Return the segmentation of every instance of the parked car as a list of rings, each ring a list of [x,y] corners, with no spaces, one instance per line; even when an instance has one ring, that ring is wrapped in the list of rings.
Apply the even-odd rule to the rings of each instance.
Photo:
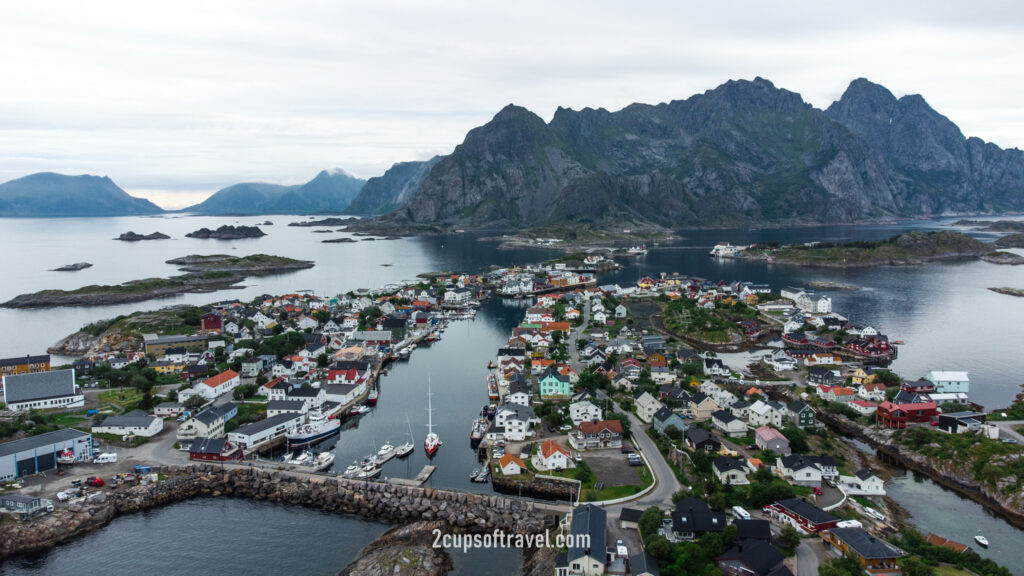
[[[91,477],[87,479],[87,485],[94,487],[102,487],[106,484],[103,479],[98,477]]]
[[[566,432],[570,431],[572,430],[572,426],[567,424],[563,424],[563,425],[559,427],[559,431]]]
[[[812,490],[813,491],[815,495],[823,495],[823,492],[821,488],[819,487],[813,487]]]
[[[67,491],[61,491],[56,494],[58,501],[64,502],[70,499],[72,494]]]
[[[557,430],[554,426],[550,425],[546,427],[549,433],[553,433]]]
[[[621,453],[629,453],[634,451],[633,445],[627,443],[623,443],[620,449]]]
[[[1002,444],[1003,443],[1010,444],[1016,444],[1017,440],[1013,438],[1005,438],[1001,439]]]
[[[753,444],[746,446],[746,449],[749,450],[755,450],[757,449],[757,445],[756,444]]]

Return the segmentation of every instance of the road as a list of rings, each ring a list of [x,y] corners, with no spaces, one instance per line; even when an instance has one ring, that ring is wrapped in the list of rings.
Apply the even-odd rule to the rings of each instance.
[[[1015,428],[1022,426],[1024,426],[1024,420],[1018,420],[1014,421],[999,421],[993,422],[1000,430],[1000,438],[1010,438],[1015,439],[1019,444],[1024,444],[1024,436],[1016,431]]]
[[[817,576],[821,560],[826,557],[827,552],[822,547],[820,540],[813,540],[801,539],[800,545],[796,548],[797,568],[797,576]]]

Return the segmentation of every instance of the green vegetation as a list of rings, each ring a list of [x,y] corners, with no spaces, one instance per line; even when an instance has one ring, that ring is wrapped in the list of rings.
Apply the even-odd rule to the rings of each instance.
[[[106,444],[114,446],[127,447],[132,447],[139,446],[148,442],[151,438],[143,436],[129,436],[129,440],[125,441],[121,435],[101,433],[92,433],[93,438],[101,440]]]
[[[112,330],[120,330],[139,337],[143,333],[178,334],[192,333],[200,327],[200,317],[206,312],[203,308],[186,305],[168,307],[154,311],[143,311],[135,312],[127,316],[121,315],[110,319],[94,322],[82,327],[79,331],[95,337]]]
[[[948,434],[924,427],[914,427],[900,432],[897,437],[902,444],[930,458],[935,459],[953,467],[958,472],[972,478],[986,486],[1007,495],[1019,493],[1024,483],[1024,448],[1017,444],[1008,444],[973,434]]]
[[[269,355],[275,355],[279,361],[284,357],[292,354],[301,347],[305,345],[305,338],[303,334],[296,332],[290,332],[286,334],[279,334],[259,342],[252,340],[243,340],[236,343],[237,348],[247,348],[254,349],[254,356]]]
[[[750,320],[758,317],[758,311],[741,302],[730,303],[725,301],[718,302],[713,309],[699,308],[694,300],[683,299],[666,303],[663,315],[665,327],[670,331],[710,343],[726,343],[743,340],[744,332],[736,323],[742,320]]]
[[[8,438],[20,432],[28,436],[32,436],[70,427],[80,427],[88,424],[87,410],[83,409],[73,412],[46,413],[35,410],[26,413],[22,413],[10,420],[0,421],[0,438]]]
[[[1010,407],[1000,410],[996,410],[987,416],[987,421],[1012,420],[1024,420],[1024,401],[1018,401],[1013,403]],[[1006,417],[1002,416],[1006,413]]]
[[[933,567],[941,563],[954,566],[959,569],[966,569],[981,576],[1009,576],[1012,572],[989,559],[983,558],[972,550],[962,553],[957,552],[951,549],[934,545],[926,541],[921,534],[908,527],[890,540],[892,544],[908,552],[918,555],[928,568]],[[905,560],[900,563],[906,568]],[[920,575],[924,572],[916,572]]]
[[[662,514],[658,508],[652,507],[645,510],[639,521],[640,534],[647,551],[659,561],[660,573],[665,576],[699,576],[720,574],[715,559],[735,543],[737,530],[735,526],[727,526],[721,534],[706,534],[694,542],[672,544],[663,536],[656,534],[661,524]]]
[[[238,410],[238,414],[225,424],[225,432],[233,431],[242,425],[260,420],[266,417],[266,403],[237,403]]]

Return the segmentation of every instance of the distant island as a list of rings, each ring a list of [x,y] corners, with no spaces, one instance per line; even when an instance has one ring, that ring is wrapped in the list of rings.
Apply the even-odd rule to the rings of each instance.
[[[167,261],[171,264],[179,265],[186,274],[165,278],[151,278],[127,282],[117,285],[92,285],[73,290],[45,290],[33,293],[20,295],[0,305],[4,308],[46,308],[68,306],[97,306],[137,302],[187,293],[204,293],[235,287],[248,276],[283,273],[313,267],[313,262],[282,257],[258,254],[244,257],[220,255],[206,256],[192,255]]]
[[[1006,248],[1024,248],[1024,233],[1014,233],[998,238],[994,243],[995,247]]]
[[[257,238],[267,235],[256,226],[241,226],[223,225],[215,230],[211,230],[205,227],[193,232],[186,234],[186,238],[231,240],[253,238]]]
[[[997,293],[1018,297],[1024,297],[1024,289],[1013,288],[1009,287],[991,287],[987,289]]]
[[[954,226],[970,226],[981,230],[997,232],[1024,232],[1024,221],[1006,220],[991,221],[987,220],[976,220],[964,219],[953,223]]]
[[[88,268],[94,266],[90,263],[84,262],[77,263],[66,265],[50,270],[53,271],[77,271]]]
[[[348,217],[344,218],[335,217],[323,218],[325,219],[294,222],[289,223],[288,226],[298,227],[343,226],[352,222],[355,218]]]
[[[1007,265],[1020,265],[1024,264],[1024,257],[1010,252],[999,251],[996,251],[985,254],[980,258],[988,263]]]
[[[103,217],[163,214],[163,210],[148,200],[131,196],[109,178],[89,175],[72,176],[48,172],[33,174],[0,184],[0,216],[7,217]]]
[[[350,237],[342,237],[340,238],[335,238],[327,239],[320,241],[323,243],[353,243],[358,242]]]
[[[876,242],[861,241],[842,244],[817,243],[768,247],[756,246],[743,251],[739,257],[750,260],[761,260],[775,264],[843,268],[894,265],[913,265],[940,260],[977,259],[991,252],[992,245],[978,240],[960,232],[950,231],[934,232],[912,232],[895,236],[887,240]]]
[[[156,232],[146,235],[138,234],[133,231],[129,231],[118,236],[115,240],[131,242],[151,240],[161,240],[170,238],[171,237],[160,232]]]

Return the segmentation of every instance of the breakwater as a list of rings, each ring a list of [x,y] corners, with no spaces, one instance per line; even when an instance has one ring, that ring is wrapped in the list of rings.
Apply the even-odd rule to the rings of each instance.
[[[310,477],[253,468],[223,468],[205,465],[167,468],[164,481],[99,493],[87,502],[75,502],[54,512],[29,521],[6,523],[0,526],[0,559],[15,554],[43,551],[103,526],[119,515],[143,511],[193,498],[214,497],[246,498],[314,508],[338,514],[355,515],[384,522],[405,523],[420,521],[436,522],[454,532],[487,532],[499,530],[509,533],[529,534],[542,532],[555,524],[554,516],[534,508],[534,504],[500,496],[471,494],[423,487],[412,487],[378,483],[362,483],[342,479]]]

